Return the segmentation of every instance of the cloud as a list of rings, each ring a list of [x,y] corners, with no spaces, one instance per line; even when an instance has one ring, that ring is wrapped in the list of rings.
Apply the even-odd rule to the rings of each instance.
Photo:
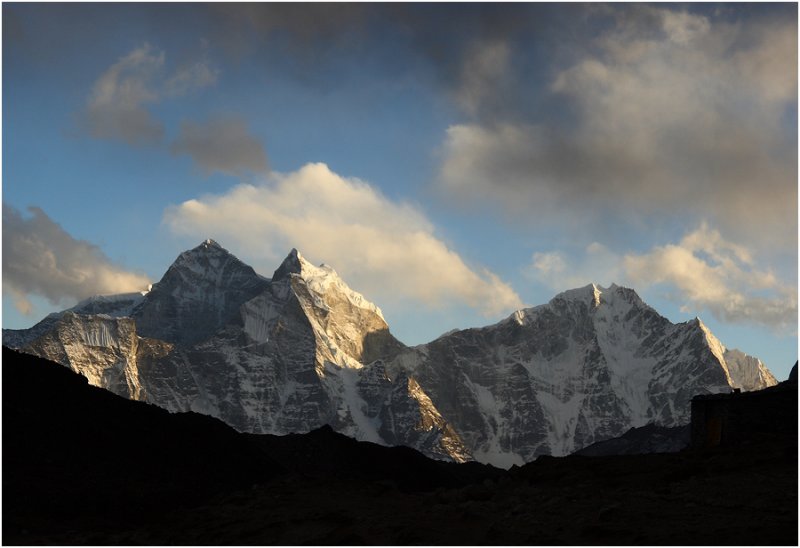
[[[708,309],[718,320],[733,323],[750,323],[764,325],[781,331],[797,325],[797,286],[781,283],[771,271],[759,269],[753,262],[748,250],[724,240],[718,232],[703,224],[700,228],[684,237],[679,243],[656,247],[648,253],[641,255],[626,255],[623,259],[623,268],[634,285],[641,284],[645,285],[666,284],[674,287],[678,294],[672,298],[684,304],[684,309]]]
[[[528,279],[541,283],[550,289],[556,291],[561,291],[594,283],[604,286],[619,282],[624,279],[620,266],[620,257],[605,246],[597,242],[593,242],[584,249],[580,261],[571,260],[565,253],[558,251],[534,253],[524,273]]]
[[[158,93],[153,86],[154,75],[164,66],[164,52],[154,52],[149,45],[144,45],[121,58],[104,72],[95,83],[86,108],[84,120],[91,135],[99,139],[119,139],[134,145],[157,141],[162,138],[164,131],[162,124],[153,118],[143,105],[157,101]]]
[[[162,141],[164,133],[163,124],[152,116],[145,106],[159,102],[166,96],[177,96],[215,83],[217,72],[204,61],[196,61],[180,67],[170,76],[164,76],[165,53],[144,44],[121,58],[107,69],[95,82],[81,118],[87,132],[94,138],[120,140],[132,145],[140,145]]]
[[[180,134],[170,148],[173,155],[188,154],[202,171],[208,175],[217,172],[228,175],[243,175],[247,173],[266,173],[268,169],[267,155],[260,141],[248,132],[245,122],[239,119],[218,117],[203,124],[186,121],[181,124]]]
[[[37,207],[28,208],[32,217],[24,218],[19,210],[4,204],[2,240],[3,246],[3,292],[11,295],[17,308],[25,314],[31,313],[33,308],[28,298],[29,294],[43,296],[53,304],[59,304],[67,300],[79,300],[93,295],[129,292],[147,289],[149,281],[146,276],[129,271],[115,264],[96,246],[86,241],[75,239]]]
[[[697,229],[685,235],[678,243],[656,246],[644,253],[617,253],[598,243],[593,243],[585,249],[583,256],[571,259],[561,252],[534,253],[526,270],[526,276],[555,290],[562,290],[595,282],[605,286],[613,282],[624,284],[642,290],[652,287],[666,288],[668,298],[679,304],[684,312],[708,311],[718,320],[729,323],[745,323],[766,326],[779,332],[797,327],[797,289],[795,285],[783,282],[770,270],[759,267],[749,249],[725,240],[719,232],[703,222]]]
[[[166,81],[164,85],[165,93],[169,96],[182,96],[194,90],[210,86],[216,83],[219,74],[218,70],[212,67],[206,59],[190,61],[189,62],[177,68],[175,72]]]
[[[312,7],[293,3],[218,3],[207,6],[212,41],[237,61],[245,55],[271,69],[274,63],[280,65],[284,75],[288,73],[305,84],[328,90],[352,81],[342,73],[351,70],[362,73],[367,64],[395,83],[409,78],[435,87],[467,108],[470,102],[465,87],[475,83],[470,74],[474,68],[486,75],[494,69],[481,63],[481,50],[502,47],[503,40],[517,33],[535,41],[543,33],[551,34],[549,30],[553,9],[537,4],[492,5],[487,3],[463,4],[456,10],[445,4],[358,3],[316,4]],[[576,10],[563,7],[564,20],[570,21]],[[483,111],[491,99],[487,94],[479,105]]]
[[[465,57],[462,69],[461,81],[456,91],[456,98],[461,107],[471,114],[476,115],[481,108],[493,97],[497,95],[497,89],[504,85],[510,71],[510,50],[508,44],[502,41],[482,42],[474,44],[469,53]]]
[[[475,271],[434,234],[434,227],[421,211],[410,205],[391,201],[366,182],[336,175],[324,164],[307,164],[296,172],[284,175],[274,174],[270,182],[261,186],[241,184],[224,194],[191,200],[165,210],[164,223],[176,234],[196,237],[207,234],[274,268],[292,246],[316,262],[327,261],[353,286],[378,302],[404,303],[410,300],[428,308],[439,308],[452,304],[466,304],[489,315],[512,311],[523,304],[514,290],[487,269]]]
[[[797,194],[797,141],[790,115],[797,102],[797,18],[751,17],[739,21],[659,7],[626,5],[606,10],[616,17],[610,28],[601,27],[570,64],[554,68],[545,88],[548,99],[561,107],[553,116],[517,105],[518,118],[466,121],[449,127],[443,146],[439,185],[446,194],[468,204],[493,204],[531,219],[554,220],[566,210],[596,227],[612,216],[622,219],[706,218],[728,233],[758,244],[787,249],[796,248]],[[485,87],[467,97],[488,97]]]
[[[343,41],[347,36],[355,34],[361,35],[368,12],[375,9],[366,4],[347,4],[331,5],[319,2],[312,7],[288,3],[220,3],[209,5],[216,40],[226,49],[236,54],[247,53],[262,41],[274,34],[278,34],[289,43],[291,53],[304,55],[314,48],[329,48],[332,44]]]

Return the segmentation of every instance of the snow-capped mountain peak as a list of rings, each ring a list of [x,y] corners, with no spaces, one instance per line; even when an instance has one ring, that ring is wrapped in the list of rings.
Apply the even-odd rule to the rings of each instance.
[[[186,269],[201,274],[208,272],[212,273],[229,261],[242,262],[231,253],[212,239],[207,239],[197,246],[180,254],[169,269]]]
[[[367,299],[360,293],[352,289],[342,280],[334,269],[328,265],[322,263],[319,267],[314,266],[304,261],[301,275],[310,289],[320,294],[327,293],[333,289],[342,295],[354,306],[361,309],[367,310],[377,315],[381,320],[385,321],[382,312],[379,307]]]
[[[559,293],[550,300],[555,301],[559,300],[564,301],[572,301],[579,302],[594,303],[599,296],[604,291],[601,287],[593,283],[581,287],[577,287],[574,289],[568,289]]]
[[[192,249],[181,253],[169,268],[160,281],[154,284],[141,303],[132,313],[137,322],[138,331],[143,335],[175,343],[190,343],[202,340],[238,317],[239,306],[265,289],[270,282],[213,240],[209,239]]]
[[[211,239],[207,239],[197,246],[180,254],[172,264],[159,282],[154,287],[170,282],[177,276],[184,278],[189,277],[194,284],[201,281],[215,285],[219,285],[227,283],[231,274],[241,272],[258,276],[252,268],[215,241]]]
[[[725,366],[732,381],[732,387],[748,391],[753,390],[757,390],[765,386],[770,386],[777,384],[777,380],[771,373],[760,359],[754,357],[746,354],[737,349],[725,349],[724,355],[725,361]]]
[[[308,261],[305,260],[296,248],[292,248],[287,256],[273,274],[272,279],[274,281],[278,281],[288,277],[292,274],[300,274],[304,263],[308,264]]]
[[[561,303],[586,304],[590,310],[605,309],[605,314],[624,314],[632,309],[654,311],[650,306],[645,303],[634,289],[612,283],[606,288],[594,283],[582,287],[564,291],[558,294],[548,303],[552,306],[557,306]]]
[[[324,263],[316,266],[306,259],[297,249],[293,248],[273,275],[272,280],[277,282],[293,275],[299,276],[308,288],[316,294],[321,296],[332,291],[345,297],[347,301],[357,308],[364,309],[376,314],[381,320],[385,321],[380,308],[360,294],[349,287],[332,267]]]
[[[592,305],[594,307],[599,306],[600,302],[600,297],[604,290],[603,288],[593,283],[588,284],[588,285],[578,288],[566,290],[556,295],[551,301],[581,302]]]
[[[747,390],[757,390],[766,386],[777,384],[777,380],[759,359],[748,355],[735,348],[730,349],[725,347],[702,321],[697,317],[689,323],[695,326],[701,332],[714,356],[720,361],[727,379],[732,388]]]

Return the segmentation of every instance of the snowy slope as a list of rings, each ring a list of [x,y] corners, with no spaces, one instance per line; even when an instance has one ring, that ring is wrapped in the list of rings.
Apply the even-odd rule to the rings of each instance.
[[[689,422],[690,400],[696,394],[729,391],[733,386],[759,390],[776,382],[756,359],[746,360],[724,349],[699,320],[674,325],[643,302],[633,290],[613,285],[607,289],[591,285],[559,294],[547,304],[517,312],[494,326],[453,332],[398,356],[389,367],[393,371],[403,371],[416,376],[446,420],[457,430],[477,460],[501,466],[527,462],[542,454],[565,455],[600,440],[619,436],[631,428],[653,423],[664,426],[676,426]]]

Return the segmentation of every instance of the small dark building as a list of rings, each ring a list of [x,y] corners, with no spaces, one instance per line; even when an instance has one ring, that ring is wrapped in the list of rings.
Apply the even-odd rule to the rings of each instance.
[[[705,448],[757,441],[765,437],[784,436],[796,438],[798,429],[798,400],[797,383],[796,378],[776,386],[753,392],[705,395],[693,397],[691,405],[691,446],[695,448]]]

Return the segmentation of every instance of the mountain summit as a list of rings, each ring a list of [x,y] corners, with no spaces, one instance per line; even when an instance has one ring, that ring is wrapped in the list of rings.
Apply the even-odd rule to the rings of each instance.
[[[136,320],[137,334],[173,343],[189,344],[204,340],[226,325],[237,321],[239,309],[243,304],[263,291],[269,285],[268,281],[213,240],[208,239],[196,247],[181,254],[169,268],[160,281],[153,285],[143,301],[131,315]]]
[[[301,274],[303,266],[303,263],[307,263],[307,262],[294,247],[278,268],[274,273],[272,279],[276,281],[286,278],[292,274]]]
[[[379,308],[349,287],[330,265],[314,266],[294,248],[268,280],[211,239],[180,255],[148,293],[92,298],[69,310],[52,315],[29,330],[3,330],[4,344],[60,363],[86,376],[90,383],[129,398],[147,401],[172,411],[195,411],[218,417],[242,432],[281,434],[310,431],[326,424],[349,436],[386,445],[409,445],[432,457],[460,461],[473,459],[505,467],[526,462],[545,454],[562,455],[649,423],[672,427],[689,422],[689,401],[695,394],[759,389],[777,382],[759,360],[723,346],[698,319],[674,325],[644,303],[632,288],[590,285],[558,294],[547,304],[518,311],[501,322],[484,328],[451,331],[428,344],[408,348],[394,338]]]

